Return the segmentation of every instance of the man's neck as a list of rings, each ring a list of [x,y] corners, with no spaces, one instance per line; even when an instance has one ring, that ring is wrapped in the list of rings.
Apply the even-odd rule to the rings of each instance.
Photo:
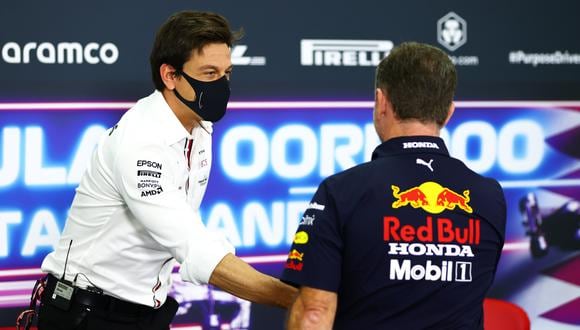
[[[199,120],[193,111],[188,108],[176,98],[173,92],[169,90],[165,89],[162,93],[164,98],[172,111],[183,126],[187,132],[191,134],[194,128],[201,125],[200,124]]]
[[[396,125],[391,125],[390,129],[386,133],[386,140],[397,137],[408,136],[433,136],[438,137],[440,134],[440,128],[437,124],[433,123],[426,124],[419,121],[413,120],[408,120],[404,121],[399,121]]]

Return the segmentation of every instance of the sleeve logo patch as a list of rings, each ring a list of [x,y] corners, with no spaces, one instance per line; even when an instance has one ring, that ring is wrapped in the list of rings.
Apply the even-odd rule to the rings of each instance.
[[[308,233],[307,233],[304,231],[300,231],[295,234],[294,241],[292,241],[296,244],[305,244],[307,243],[309,238]]]
[[[315,220],[315,215],[310,216],[308,215],[304,215],[302,218],[300,223],[298,224],[301,225],[312,226]]]
[[[312,202],[311,204],[310,202],[307,208],[308,209],[313,209],[323,211],[325,209],[325,205],[318,204],[317,202]]]

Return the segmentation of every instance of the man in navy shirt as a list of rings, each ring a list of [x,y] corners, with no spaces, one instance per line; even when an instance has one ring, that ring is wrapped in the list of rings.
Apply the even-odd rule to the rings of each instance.
[[[376,74],[375,105],[373,115],[374,126],[382,142],[375,150],[371,161],[332,176],[321,183],[301,221],[288,257],[282,279],[300,288],[300,294],[290,310],[287,327],[294,329],[481,329],[483,325],[483,299],[493,281],[504,240],[506,217],[505,198],[497,181],[478,175],[457,159],[451,158],[439,133],[454,111],[453,97],[456,84],[456,70],[447,55],[436,47],[415,43],[404,43],[397,47],[379,64]]]

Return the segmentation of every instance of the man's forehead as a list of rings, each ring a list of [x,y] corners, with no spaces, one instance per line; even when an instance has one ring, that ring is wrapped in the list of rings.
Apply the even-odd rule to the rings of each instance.
[[[198,66],[211,66],[220,67],[224,66],[227,67],[231,66],[231,52],[229,47],[225,44],[209,44],[198,50],[193,50],[190,57],[188,62],[189,62]]]
[[[209,43],[200,48],[192,50],[191,54],[191,58],[196,57],[205,57],[215,55],[221,55],[225,54],[230,55],[231,51],[230,47],[224,43]]]

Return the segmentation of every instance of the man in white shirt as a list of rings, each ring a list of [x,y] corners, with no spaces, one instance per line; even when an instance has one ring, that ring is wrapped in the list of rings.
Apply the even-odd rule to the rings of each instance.
[[[42,263],[42,270],[49,273],[39,315],[39,329],[167,329],[177,307],[176,301],[167,296],[171,283],[171,275],[175,260],[181,265],[180,274],[183,280],[197,284],[212,284],[239,297],[259,303],[288,307],[294,298],[295,290],[277,279],[261,273],[234,256],[234,248],[224,237],[206,229],[199,216],[199,207],[207,185],[211,163],[211,142],[212,124],[224,116],[229,96],[229,79],[232,70],[230,48],[237,37],[223,17],[214,13],[185,11],[173,15],[159,30],[151,53],[150,60],[156,91],[136,103],[100,141],[77,191],[63,232],[55,251],[49,254]]]

